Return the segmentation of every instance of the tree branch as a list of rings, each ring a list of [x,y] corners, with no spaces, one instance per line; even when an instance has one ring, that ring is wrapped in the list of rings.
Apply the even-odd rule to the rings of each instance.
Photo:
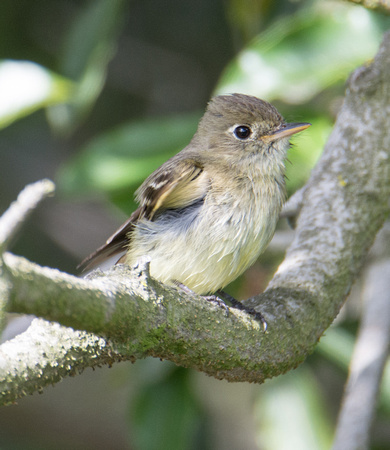
[[[0,392],[1,404],[13,403],[19,397],[42,390],[43,386],[58,382],[66,375],[74,375],[79,373],[87,367],[93,367],[105,364],[110,364],[124,358],[117,354],[104,339],[100,338],[95,335],[63,327],[55,323],[50,323],[40,319],[35,319],[27,331],[19,335],[15,339],[3,343],[0,348]]]
[[[376,402],[381,380],[388,354],[390,335],[390,310],[389,305],[390,279],[390,260],[387,258],[373,263],[366,272],[363,291],[364,307],[361,324],[350,367],[350,371],[345,391],[343,403],[340,413],[333,448],[335,450],[351,450],[359,448],[369,448],[369,431],[374,416]],[[386,232],[387,243],[389,236]]]
[[[192,367],[221,379],[261,382],[297,366],[313,349],[319,338],[335,317],[343,303],[371,245],[387,214],[390,184],[390,36],[388,32],[372,65],[358,69],[350,78],[345,101],[323,155],[303,192],[303,198],[294,241],[266,292],[246,302],[264,314],[269,325],[267,334],[261,332],[259,324],[245,313],[231,309],[228,318],[224,311],[196,295],[191,296],[149,278],[147,263],[132,269],[119,266],[90,280],[76,278],[53,269],[43,268],[10,254],[4,255],[3,275],[10,287],[7,310],[35,314],[65,325],[106,336],[112,349],[125,358],[139,358],[149,355],[171,360],[186,367]],[[0,377],[4,377],[9,369],[5,363]],[[40,387],[39,375],[31,373]]]
[[[43,200],[54,193],[55,188],[54,183],[49,180],[45,179],[27,186],[26,186],[19,195],[17,199],[0,218],[0,253],[4,252],[10,241],[15,235],[21,226],[32,212],[38,205]]]

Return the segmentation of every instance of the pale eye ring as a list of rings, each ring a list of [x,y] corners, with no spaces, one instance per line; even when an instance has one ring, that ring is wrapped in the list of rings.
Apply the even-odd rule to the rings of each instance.
[[[234,128],[233,133],[236,138],[240,140],[244,140],[248,139],[251,136],[252,132],[251,128],[249,126],[245,125],[239,125]]]

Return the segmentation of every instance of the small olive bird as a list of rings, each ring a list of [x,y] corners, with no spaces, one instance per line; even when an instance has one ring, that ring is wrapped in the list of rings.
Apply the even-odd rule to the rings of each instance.
[[[115,257],[115,262],[133,266],[142,257],[147,256],[150,260],[150,272],[153,277],[165,283],[179,285],[202,295],[216,293],[236,278],[255,262],[272,238],[286,194],[285,187],[285,160],[290,136],[309,127],[310,123],[286,123],[272,104],[254,97],[241,94],[217,96],[211,100],[194,136],[188,145],[151,174],[137,190],[136,196],[139,206],[128,219],[106,242],[79,265],[87,269],[96,267],[109,258]],[[244,309],[240,303],[232,299],[234,306]]]

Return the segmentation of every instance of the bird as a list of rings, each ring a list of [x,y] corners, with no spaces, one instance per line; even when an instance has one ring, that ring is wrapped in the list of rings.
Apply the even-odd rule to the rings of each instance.
[[[146,257],[150,260],[150,275],[165,284],[179,286],[197,294],[212,297],[240,275],[258,259],[273,237],[282,206],[286,199],[285,176],[285,164],[290,136],[307,128],[312,124],[304,122],[287,123],[272,104],[253,96],[236,93],[227,95],[220,95],[211,99],[193,137],[187,146],[163,164],[144,181],[135,193],[139,206],[128,219],[107,241],[79,265],[88,271],[109,259],[115,262],[134,266],[141,258]],[[229,296],[233,306],[245,309],[241,303]]]

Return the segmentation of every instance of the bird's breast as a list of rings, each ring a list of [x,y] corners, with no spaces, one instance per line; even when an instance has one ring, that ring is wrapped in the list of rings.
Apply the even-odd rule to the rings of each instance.
[[[229,184],[224,184],[219,180],[211,180],[210,189],[202,200],[184,209],[167,211],[153,221],[142,220],[134,229],[126,262],[133,265],[141,256],[148,255],[151,260],[150,268],[152,276],[166,283],[178,280],[199,294],[214,292],[231,282],[253,264],[273,236],[283,200],[283,193],[276,182],[271,186],[246,177],[236,177],[231,179]]]

